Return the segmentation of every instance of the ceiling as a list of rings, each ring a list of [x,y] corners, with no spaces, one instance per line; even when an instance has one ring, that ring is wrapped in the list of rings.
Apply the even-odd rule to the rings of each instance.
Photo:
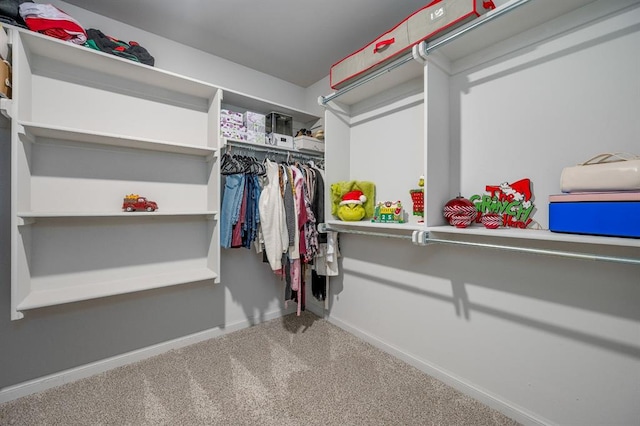
[[[370,42],[418,9],[427,4],[429,0],[180,0],[64,0],[68,3],[229,60],[303,87],[307,87],[328,75],[331,65]]]

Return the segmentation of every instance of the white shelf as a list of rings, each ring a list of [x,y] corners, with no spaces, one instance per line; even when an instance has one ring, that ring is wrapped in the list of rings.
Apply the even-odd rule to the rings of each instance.
[[[219,88],[210,84],[166,71],[82,46],[77,45],[27,30],[17,29],[20,33],[20,37],[25,48],[33,55],[63,63],[67,66],[124,79],[129,82],[134,82],[149,87],[153,87],[162,91],[169,91],[203,99],[212,99]]]
[[[508,228],[488,229],[483,226],[474,225],[466,228],[458,228],[451,226],[442,226],[430,227],[427,229],[430,233],[437,234],[448,234],[465,235],[486,236],[498,238],[518,239],[527,240],[537,240],[559,242],[586,244],[606,245],[628,247],[640,247],[640,239],[585,235],[560,233],[556,233],[546,230]]]
[[[253,148],[258,150],[265,151],[281,152],[284,154],[288,153],[297,154],[302,156],[317,157],[321,158],[324,156],[324,152],[314,151],[307,151],[284,147],[264,144],[259,144],[251,142],[226,138],[223,142],[223,146],[227,146],[227,143],[241,148],[246,147],[250,149]]]
[[[213,85],[29,31],[11,27],[14,99],[5,107],[11,120],[12,168],[12,298],[11,319],[22,319],[24,310],[204,280],[219,282],[220,258],[218,215],[220,200],[219,162],[215,161],[220,145],[219,122],[221,90]],[[123,212],[119,208],[127,191],[153,194],[161,209],[154,212]],[[86,108],[88,100],[99,109]]]
[[[119,211],[115,212],[18,212],[17,216],[25,219],[48,218],[120,218],[127,219],[143,217],[143,218],[156,217],[203,216],[210,216],[215,217],[219,213],[216,211],[176,211],[172,212],[162,211],[159,210],[152,212],[141,211],[131,212],[123,212]]]
[[[55,276],[32,278],[31,283],[32,287],[40,290],[32,290],[27,297],[17,306],[17,310],[25,310],[68,303],[121,294],[129,293],[157,288],[215,279],[218,275],[213,271],[207,268],[188,269],[171,272],[153,273],[151,266],[149,273],[145,275],[141,275],[119,279],[105,280],[102,276],[103,271],[90,273]],[[68,281],[73,282],[81,281],[87,284],[77,285],[68,285],[60,286],[60,282]]]
[[[223,102],[225,104],[233,106],[243,110],[247,110],[263,114],[268,114],[269,112],[276,111],[291,116],[295,122],[306,123],[316,121],[319,117],[315,114],[295,109],[288,106],[272,102],[222,87],[224,93]]]
[[[43,124],[28,122],[18,122],[24,129],[24,134],[28,139],[40,138],[54,139],[86,143],[138,149],[182,154],[207,157],[215,155],[217,150],[213,148],[184,144],[181,144],[158,140],[139,138],[134,138],[123,135],[112,134],[60,127],[51,126]]]

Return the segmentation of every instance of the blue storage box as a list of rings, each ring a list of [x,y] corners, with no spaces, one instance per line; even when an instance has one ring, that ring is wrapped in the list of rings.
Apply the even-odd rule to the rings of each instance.
[[[620,237],[640,238],[640,201],[586,201],[584,202],[550,202],[549,207],[549,229],[554,232],[584,234]]]

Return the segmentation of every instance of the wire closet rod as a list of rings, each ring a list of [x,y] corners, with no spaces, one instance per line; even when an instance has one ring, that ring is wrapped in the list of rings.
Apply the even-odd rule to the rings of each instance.
[[[412,240],[412,235],[392,234],[377,232],[365,231],[349,229],[336,229],[328,227],[324,224],[320,224],[318,227],[318,231],[322,233],[328,232],[347,233],[360,235],[390,238],[405,239]]]
[[[452,240],[438,239],[427,236],[424,241],[427,243],[433,243],[468,246],[501,250],[532,254],[547,255],[564,257],[576,259],[611,262],[636,265],[640,265],[640,259],[592,254],[585,253],[533,248],[509,246],[503,245]]]
[[[505,14],[530,1],[531,0],[515,0],[504,5],[477,18],[469,24],[446,36],[436,40],[432,45],[424,41],[420,43],[424,46],[424,54],[428,54],[432,51],[450,42],[472,30],[496,18]],[[397,68],[414,59],[413,52],[409,52],[377,71],[340,89],[333,93],[326,96],[320,96],[319,102],[324,105],[344,94]]]

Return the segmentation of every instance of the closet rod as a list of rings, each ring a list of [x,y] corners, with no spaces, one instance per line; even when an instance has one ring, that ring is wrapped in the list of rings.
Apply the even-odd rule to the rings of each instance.
[[[470,23],[451,33],[445,37],[438,39],[431,45],[425,41],[421,42],[424,47],[424,55],[428,55],[432,51],[450,42],[476,28],[530,1],[531,0],[513,0],[477,18]],[[325,105],[329,102],[354,89],[414,59],[413,51],[412,51],[377,71],[340,89],[333,93],[326,96],[321,96],[317,99],[321,105]]]
[[[412,52],[411,52],[377,71],[367,76],[348,85],[329,95],[319,97],[319,102],[321,105],[325,105],[329,102],[338,97],[368,82],[377,78],[382,75],[395,69],[414,59]]]
[[[411,240],[413,236],[407,235],[391,234],[379,232],[363,231],[351,229],[337,229],[328,227],[325,223],[318,224],[318,231],[321,233],[330,232],[347,233],[361,235],[380,237],[389,238],[406,239]]]
[[[473,247],[486,248],[532,254],[548,255],[587,260],[603,261],[636,265],[640,265],[640,259],[592,254],[566,251],[521,247],[484,243],[480,243],[465,241],[441,239],[430,237],[427,232],[424,232],[424,236],[418,240],[421,240],[419,245],[425,245],[433,243],[469,246]]]

